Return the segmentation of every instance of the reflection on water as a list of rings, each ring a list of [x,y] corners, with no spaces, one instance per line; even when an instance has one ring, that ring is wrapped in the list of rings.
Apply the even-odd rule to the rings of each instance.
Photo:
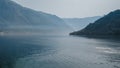
[[[12,37],[12,36],[10,37],[0,37],[0,68],[39,68],[120,68],[120,44],[119,39],[112,39],[114,38],[108,39],[104,38],[93,38],[83,37],[65,36],[30,36],[26,37],[21,36],[17,37]]]

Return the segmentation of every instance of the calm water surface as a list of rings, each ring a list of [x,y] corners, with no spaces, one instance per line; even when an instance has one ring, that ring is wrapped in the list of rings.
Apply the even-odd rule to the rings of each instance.
[[[111,38],[107,39],[99,38],[78,37],[74,36],[16,36],[1,36],[0,39],[0,68],[120,68],[120,41],[119,39]]]

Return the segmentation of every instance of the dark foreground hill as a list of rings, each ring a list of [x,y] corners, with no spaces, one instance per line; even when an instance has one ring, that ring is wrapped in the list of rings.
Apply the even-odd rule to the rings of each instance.
[[[117,36],[115,35],[120,35],[120,10],[116,10],[116,11],[111,12],[103,17],[99,19],[93,23],[91,23],[86,27],[83,29],[82,30],[71,33],[69,34],[72,35],[93,35],[91,36],[96,35],[112,35]]]

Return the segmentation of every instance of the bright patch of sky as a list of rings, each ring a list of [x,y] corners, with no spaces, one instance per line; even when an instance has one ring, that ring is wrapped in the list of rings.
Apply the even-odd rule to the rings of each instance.
[[[86,17],[97,16],[101,16],[117,9],[120,9],[120,0],[13,0],[20,4],[26,7],[39,11],[41,11],[56,15],[63,18],[71,18],[78,17],[76,18]]]

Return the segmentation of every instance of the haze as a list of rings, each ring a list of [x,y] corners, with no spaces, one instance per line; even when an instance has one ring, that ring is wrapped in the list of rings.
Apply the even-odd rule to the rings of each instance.
[[[56,15],[63,18],[73,18],[75,17],[80,18],[84,17],[97,16],[101,16],[117,9],[120,9],[120,0],[13,0],[20,4],[26,7],[30,7],[29,8],[37,10],[37,11],[41,11]]]

